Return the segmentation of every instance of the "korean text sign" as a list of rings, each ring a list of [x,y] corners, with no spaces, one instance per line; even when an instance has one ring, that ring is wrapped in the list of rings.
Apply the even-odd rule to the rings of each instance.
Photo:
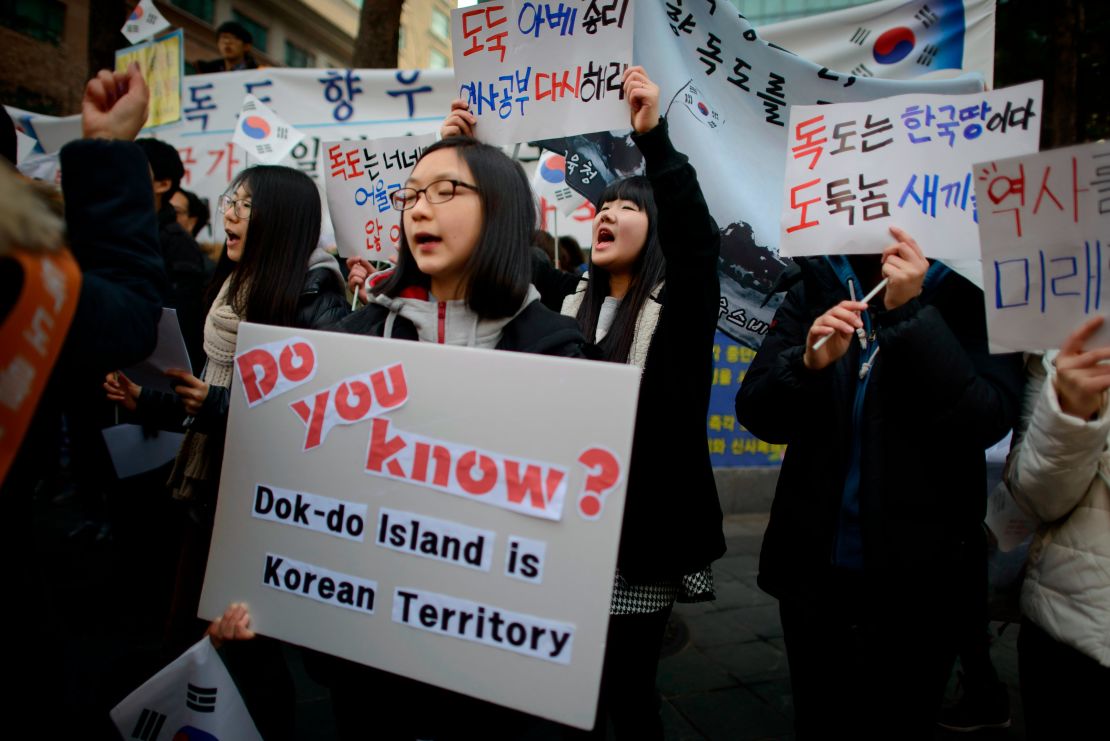
[[[476,134],[488,143],[503,144],[629,127],[629,114],[620,85],[624,70],[632,61],[634,4],[629,0],[609,2],[574,0],[567,2],[529,2],[503,0],[452,11],[452,52],[457,90],[480,121]]]
[[[399,246],[401,215],[391,204],[391,195],[404,186],[422,151],[436,139],[432,133],[413,136],[395,137],[363,141],[358,140],[323,142],[325,190],[339,253],[345,257],[356,256],[379,261],[396,254]]]
[[[200,612],[206,619],[222,614],[229,602],[247,600],[259,632],[584,729],[593,723],[605,644],[638,389],[638,372],[629,366],[244,324],[240,325],[226,449],[211,550]]]
[[[146,42],[117,51],[115,58],[116,71],[125,71],[132,61],[138,63],[150,92],[150,100],[147,127],[155,127],[179,121],[182,117],[182,83],[184,75],[183,32],[179,30],[162,38]]]
[[[1102,142],[1043,152],[1038,154],[980,163],[974,166],[975,189],[979,207],[984,286],[988,332],[992,345],[1014,350],[1035,351],[1058,348],[1066,337],[1090,316],[1110,316],[1110,143]],[[1108,343],[1110,332],[1105,325],[1090,345]]]
[[[1040,129],[1042,88],[1040,81],[998,90],[964,95],[907,94],[868,102],[792,107],[788,127],[788,150],[782,212],[781,254],[788,256],[879,253],[893,241],[888,227],[897,225],[912,234],[928,257],[977,259],[977,218],[971,169],[975,161],[1037,152]]]

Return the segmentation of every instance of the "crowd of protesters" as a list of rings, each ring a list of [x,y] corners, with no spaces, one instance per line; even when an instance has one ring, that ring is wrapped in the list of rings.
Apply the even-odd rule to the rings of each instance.
[[[303,172],[280,166],[251,166],[236,176],[214,211],[181,187],[183,167],[173,146],[139,138],[149,97],[137,66],[90,80],[83,104],[83,138],[63,148],[61,195],[0,166],[0,252],[4,337],[25,320],[33,274],[62,274],[58,305],[72,304],[52,325],[54,342],[17,396],[10,346],[4,347],[4,388],[18,414],[4,420],[4,553],[28,628],[15,634],[16,671],[25,677],[13,699],[32,707],[67,709],[56,722],[72,731],[106,728],[105,704],[121,687],[96,687],[105,656],[94,646],[107,621],[96,606],[59,598],[81,552],[58,559],[59,526],[34,507],[35,496],[56,496],[60,461],[69,460],[82,514],[65,537],[117,538],[146,563],[151,589],[136,594],[133,632],[117,625],[119,642],[143,634],[164,661],[208,633],[221,644],[257,725],[266,739],[291,737],[294,691],[280,643],[253,635],[248,604],[235,603],[210,626],[196,619],[223,459],[237,329],[241,321],[633,365],[642,375],[597,720],[590,737],[663,738],[654,685],[660,646],[674,601],[714,599],[712,563],[725,553],[721,508],[704,438],[718,309],[720,236],[693,166],[673,145],[659,107],[659,89],[641,66],[628,68],[621,83],[646,174],[610,183],[597,201],[588,260],[576,245],[537,235],[534,199],[519,163],[475,138],[478,121],[461,100],[446,113],[439,142],[428,148],[391,204],[403,214],[397,264],[377,274],[362,260],[345,265],[319,246],[322,214],[317,187]],[[1015,499],[1040,523],[1027,566],[1019,649],[1028,738],[1079,738],[1099,724],[1098,702],[1110,689],[1110,347],[1091,346],[1101,318],[1080,325],[1059,351],[1036,357],[989,353],[982,292],[941,262],[927,259],[912,235],[892,227],[890,245],[882,254],[804,258],[736,397],[737,420],[762,440],[787,446],[760,558],[759,585],[779,601],[799,738],[931,738],[965,626],[985,623],[985,449],[1016,430],[1006,478]],[[584,735],[438,689],[333,657],[304,652],[308,670],[328,688],[341,737],[365,738],[365,707],[380,702],[391,708],[390,738],[577,737]],[[175,461],[135,483],[106,474],[99,427],[117,413],[149,430],[185,433]],[[192,366],[171,371],[174,393],[140,387],[120,371],[151,353],[162,307],[175,308]],[[251,68],[250,36],[232,23],[220,32],[221,70]],[[211,220],[221,220],[226,239],[210,260],[195,241]],[[128,539],[136,518],[165,528],[157,538]],[[3,156],[14,162],[14,131],[7,121]],[[1007,726],[1008,712],[980,725]],[[364,304],[351,311],[348,290]]]

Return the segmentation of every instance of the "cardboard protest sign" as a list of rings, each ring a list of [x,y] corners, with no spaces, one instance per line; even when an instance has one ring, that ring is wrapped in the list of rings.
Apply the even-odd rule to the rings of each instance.
[[[505,0],[452,10],[452,49],[456,88],[480,121],[476,136],[492,144],[508,144],[567,135],[629,127],[629,115],[621,84],[624,69],[632,62],[634,4],[628,0],[607,3],[551,4]]]
[[[251,156],[266,164],[277,164],[288,155],[304,136],[253,95],[247,94],[243,101],[232,141]]]
[[[1005,89],[967,95],[904,95],[863,103],[791,107],[788,132],[789,142],[781,221],[781,253],[789,256],[878,253],[892,242],[888,227],[895,224],[911,234],[929,258],[977,258],[978,231],[971,168],[989,151],[1000,157],[1036,152],[1039,140],[1042,86],[1039,81]]]
[[[132,61],[138,63],[150,92],[149,112],[146,127],[151,128],[165,125],[182,120],[182,82],[184,75],[183,32],[179,30],[159,39],[118,50],[115,54],[115,68],[117,72],[126,70]]]
[[[975,164],[974,183],[979,212],[979,231],[982,250],[984,289],[989,337],[993,346],[1014,350],[1039,351],[1059,347],[1063,340],[1085,320],[1095,315],[1110,316],[1110,243],[1110,143],[1100,142]],[[1090,346],[1107,344],[1110,339],[1110,327],[1102,326]]]
[[[120,32],[134,45],[172,26],[159,12],[151,0],[141,0],[132,11]]]
[[[373,261],[382,261],[397,253],[400,241],[401,212],[391,206],[390,195],[404,186],[423,150],[435,141],[435,134],[426,134],[370,140],[323,142],[321,146],[325,157],[324,179],[327,201],[339,253],[343,257],[361,256]]]
[[[204,618],[218,616],[232,600],[249,602],[256,631],[584,729],[594,722],[638,391],[638,371],[627,366],[246,324],[240,326],[227,441],[214,533],[200,612]]]

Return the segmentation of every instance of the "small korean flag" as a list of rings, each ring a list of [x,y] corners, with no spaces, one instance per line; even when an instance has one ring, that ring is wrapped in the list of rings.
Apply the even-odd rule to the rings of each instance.
[[[233,739],[245,741],[262,741],[260,736],[232,679],[207,636],[133,692],[110,711],[111,718],[123,738],[144,741],[164,741],[168,739]]]
[[[537,194],[556,206],[559,212],[564,215],[568,215],[574,212],[583,201],[583,197],[568,186],[566,182],[566,163],[565,156],[551,152],[544,152],[540,158],[532,182],[533,189]]]
[[[164,18],[154,5],[152,0],[141,0],[135,7],[121,31],[131,44],[135,44],[145,40],[165,29],[172,25]]]
[[[249,93],[244,99],[236,125],[233,143],[264,164],[278,164],[305,137],[255,97]]]
[[[710,128],[715,129],[724,124],[724,119],[716,109],[710,104],[703,91],[692,83],[688,83],[684,89],[680,91],[679,98],[696,119]]]

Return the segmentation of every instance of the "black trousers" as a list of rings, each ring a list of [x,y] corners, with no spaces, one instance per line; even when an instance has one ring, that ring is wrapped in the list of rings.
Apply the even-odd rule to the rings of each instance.
[[[616,739],[659,741],[663,740],[663,729],[656,695],[656,676],[661,645],[672,607],[668,607],[663,610],[651,613],[610,616],[600,693],[597,718],[594,729],[588,737],[594,739],[606,739],[606,726],[611,721]]]
[[[780,600],[780,612],[791,678],[796,736],[799,740],[839,738],[866,739],[932,739],[943,694],[955,656],[957,622],[938,596],[922,593],[915,600],[867,591],[860,576],[848,573],[834,573],[826,587],[810,597]]]
[[[1110,670],[1082,652],[1057,641],[1027,618],[1023,618],[1018,640],[1020,683],[1027,738],[1031,741],[1064,739],[1073,740],[1106,738],[1107,733],[1105,704],[1110,696]]]

